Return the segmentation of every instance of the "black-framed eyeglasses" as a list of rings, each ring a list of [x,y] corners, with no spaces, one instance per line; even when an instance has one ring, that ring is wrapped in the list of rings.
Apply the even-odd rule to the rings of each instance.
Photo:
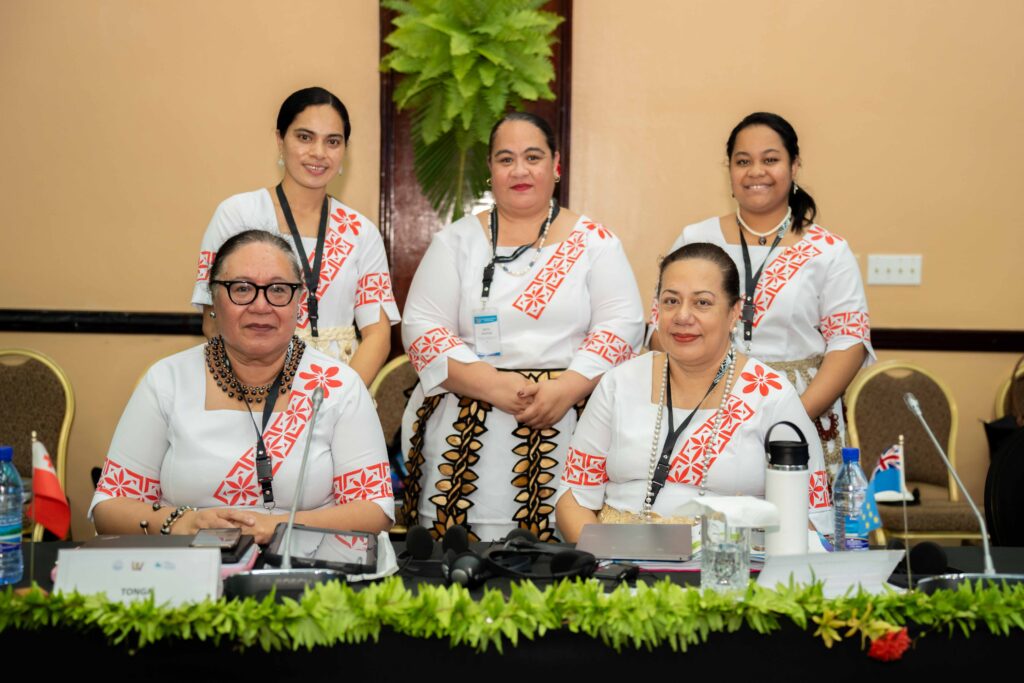
[[[231,302],[237,305],[247,305],[255,301],[261,290],[270,306],[283,307],[290,304],[296,291],[302,287],[302,283],[273,283],[265,285],[258,285],[252,282],[241,280],[230,281],[218,280],[211,280],[211,284],[221,285],[226,289]]]

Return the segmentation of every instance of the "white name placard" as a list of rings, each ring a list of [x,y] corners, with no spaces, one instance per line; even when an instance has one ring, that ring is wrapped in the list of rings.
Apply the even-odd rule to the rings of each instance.
[[[54,588],[55,592],[77,592],[84,595],[102,593],[112,600],[126,602],[154,597],[156,604],[177,605],[217,598],[220,586],[220,550],[211,548],[81,548],[77,549],[63,549],[58,552],[58,569]]]

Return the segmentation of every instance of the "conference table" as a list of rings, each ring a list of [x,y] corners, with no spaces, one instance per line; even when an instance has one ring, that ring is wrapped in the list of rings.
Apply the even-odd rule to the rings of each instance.
[[[995,635],[982,623],[971,634],[927,631],[910,626],[913,645],[898,662],[881,662],[868,657],[858,637],[845,638],[827,648],[811,623],[805,629],[781,619],[779,629],[765,636],[745,625],[730,633],[711,632],[704,641],[679,652],[666,644],[637,648],[627,644],[618,650],[587,634],[572,631],[567,625],[512,645],[508,640],[500,652],[493,646],[482,652],[464,645],[452,646],[447,638],[414,637],[383,627],[376,640],[353,644],[273,652],[226,642],[167,639],[137,647],[137,636],[115,643],[96,628],[72,628],[57,622],[34,629],[7,629],[0,631],[0,641],[18,660],[35,662],[41,675],[130,676],[141,681],[167,680],[311,680],[312,675],[342,679],[354,674],[365,681],[495,677],[495,681],[532,681],[568,675],[583,681],[603,680],[619,673],[634,677],[714,677],[721,680],[782,681],[817,680],[864,680],[864,676],[905,679],[916,674],[977,676],[980,672],[1017,671],[1024,651],[1024,628],[1013,628],[1008,635]],[[76,545],[65,542],[36,544],[35,581],[45,589],[53,588],[48,575],[59,549]],[[974,547],[948,548],[949,566],[968,572],[981,570],[980,549]],[[1024,570],[1024,548],[997,548],[993,550],[996,567],[1002,571]],[[443,581],[404,571],[399,574],[409,590]],[[696,573],[668,574],[668,580],[678,584],[700,584]],[[665,575],[641,574],[639,581],[652,585],[665,580]],[[488,584],[508,595],[512,583],[499,578]],[[471,592],[476,600],[484,599],[484,588]],[[552,582],[538,581],[541,591]]]

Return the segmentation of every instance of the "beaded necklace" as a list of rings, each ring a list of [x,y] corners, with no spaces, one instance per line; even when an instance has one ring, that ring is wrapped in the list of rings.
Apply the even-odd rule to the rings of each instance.
[[[208,369],[217,386],[229,397],[248,404],[261,403],[266,396],[268,401],[274,382],[259,386],[249,386],[242,383],[233,372],[222,337],[218,336],[209,340],[205,348],[205,356]],[[290,391],[292,382],[302,358],[306,344],[294,335],[289,343],[280,377],[280,395],[285,395]]]

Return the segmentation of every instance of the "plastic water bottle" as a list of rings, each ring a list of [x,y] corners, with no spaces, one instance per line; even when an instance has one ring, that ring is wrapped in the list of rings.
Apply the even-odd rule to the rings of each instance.
[[[21,544],[23,505],[23,488],[20,476],[12,463],[13,449],[9,446],[0,446],[0,585],[20,582],[23,575],[23,560]]]
[[[835,480],[833,491],[834,515],[835,522],[833,543],[834,551],[868,550],[868,537],[860,531],[862,525],[860,517],[862,508],[867,492],[868,483],[859,463],[859,448],[842,448],[843,463]]]

